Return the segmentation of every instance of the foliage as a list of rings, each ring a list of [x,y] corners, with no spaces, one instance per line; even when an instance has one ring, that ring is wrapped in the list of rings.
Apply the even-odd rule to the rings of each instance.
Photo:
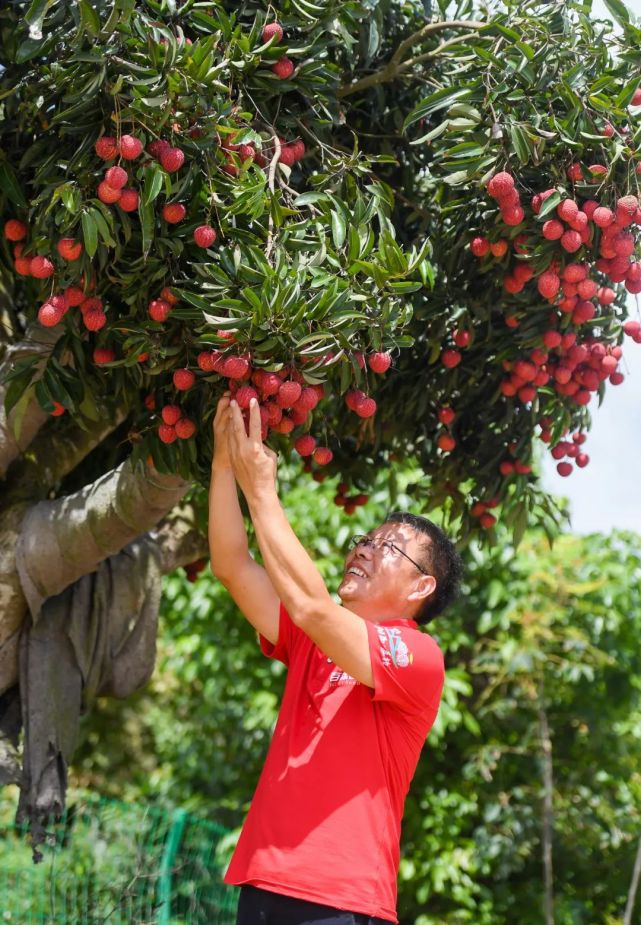
[[[590,17],[590,3],[507,3],[478,22],[474,3],[438,4],[439,21],[427,22],[424,2],[284,0],[278,14],[286,35],[280,43],[261,39],[271,8],[263,2],[187,2],[179,8],[170,0],[83,0],[79,4],[13,2],[0,13],[0,33],[7,69],[0,80],[3,126],[1,212],[29,224],[22,255],[51,255],[56,275],[43,281],[17,275],[8,241],[1,246],[2,287],[11,301],[12,337],[18,340],[44,299],[84,280],[85,295],[103,301],[105,326],[90,332],[75,307],[60,320],[61,336],[42,376],[24,359],[10,377],[5,406],[35,397],[47,411],[66,409],[57,427],[100,418],[123,406],[129,416],[101,457],[112,461],[113,447],[205,481],[211,452],[210,427],[216,397],[231,383],[198,358],[212,350],[248,357],[254,369],[277,370],[308,385],[322,383],[325,397],[315,412],[298,414],[292,437],[272,429],[268,438],[289,456],[292,440],[308,428],[334,452],[330,470],[366,489],[381,465],[411,457],[424,469],[424,506],[444,508],[463,535],[490,527],[498,513],[518,539],[534,519],[552,532],[557,514],[530,469],[537,422],[554,444],[570,429],[588,429],[588,410],[548,379],[528,398],[502,393],[505,372],[539,348],[549,326],[609,350],[623,339],[624,282],[613,283],[615,300],[582,322],[554,306],[536,290],[536,279],[556,259],[560,271],[569,260],[590,263],[601,232],[572,255],[540,235],[543,208],[537,217],[525,201],[523,221],[506,227],[484,188],[493,172],[509,170],[522,197],[551,188],[560,198],[597,196],[606,205],[637,187],[638,110],[628,108],[639,82],[640,33],[620,3],[611,4],[623,34]],[[148,145],[159,137],[185,152],[183,167],[167,170],[150,154],[126,162],[129,186],[141,194],[138,210],[130,213],[95,196],[105,163],[93,151],[97,139],[128,134]],[[200,429],[195,436],[166,443],[160,438],[161,408],[175,403]],[[364,420],[344,405],[344,396],[353,387],[375,396],[379,412]],[[473,258],[467,244],[480,233],[509,245],[503,257]],[[146,308],[168,285],[179,300],[165,322],[152,320]],[[518,262],[531,266],[534,278],[517,293],[505,292],[502,281]],[[51,245],[65,236],[83,241],[84,252],[78,261],[59,260]],[[371,371],[361,355],[391,350],[394,365],[383,378]],[[205,250],[193,241],[193,230],[206,222],[216,227],[217,242]],[[468,338],[455,367],[442,364],[456,331]],[[187,207],[185,220],[173,225],[162,218],[163,205],[179,202]],[[172,374],[184,368],[196,373],[194,388],[177,390]],[[281,80],[270,67],[284,56],[295,63],[293,75]],[[282,151],[302,140],[307,152],[289,167]],[[455,410],[454,423],[442,425],[437,413],[446,406]],[[596,159],[606,167],[598,183],[586,167]],[[566,170],[580,164],[585,180],[571,182]],[[113,360],[97,359],[96,349],[113,350]],[[605,270],[593,271],[600,285],[609,281]],[[455,440],[452,450],[439,445],[445,435]],[[614,133],[602,134],[606,113]]]
[[[544,707],[551,733],[554,786],[553,806],[556,921],[562,925],[618,921],[625,904],[641,822],[639,653],[637,642],[641,613],[639,540],[634,535],[559,537],[551,550],[542,534],[529,532],[517,555],[506,540],[489,553],[471,546],[464,594],[458,607],[428,627],[446,653],[447,677],[442,705],[419,765],[405,806],[398,911],[403,925],[455,923],[536,925],[541,921],[542,756],[540,710]],[[261,656],[251,627],[240,616],[224,589],[207,573],[192,585],[177,573],[166,580],[158,670],[149,689],[124,706],[103,700],[88,723],[74,780],[107,793],[183,804],[235,829],[242,823],[266,752],[284,682],[284,669]],[[296,533],[313,556],[330,590],[338,585],[349,533],[371,530],[390,510],[384,475],[379,475],[370,507],[360,508],[348,530],[332,502],[332,483],[300,484],[292,467],[282,473],[287,512]],[[414,485],[418,471],[404,468],[391,507],[420,512]]]

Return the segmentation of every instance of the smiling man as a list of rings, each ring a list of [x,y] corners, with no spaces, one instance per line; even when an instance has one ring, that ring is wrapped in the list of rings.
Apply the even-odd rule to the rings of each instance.
[[[404,513],[393,514],[369,535],[354,537],[338,592],[343,606],[334,603],[317,569],[290,527],[276,492],[276,455],[262,443],[258,405],[252,403],[248,435],[240,409],[225,393],[215,416],[209,530],[212,569],[259,635],[262,652],[289,667],[285,691],[271,745],[225,882],[241,886],[237,925],[382,925],[397,922],[396,895],[403,804],[424,743],[437,715],[444,678],[443,655],[432,637],[418,629],[446,607],[456,594],[462,571],[461,559],[447,536],[427,519]],[[251,559],[235,483],[246,497],[265,568]]]

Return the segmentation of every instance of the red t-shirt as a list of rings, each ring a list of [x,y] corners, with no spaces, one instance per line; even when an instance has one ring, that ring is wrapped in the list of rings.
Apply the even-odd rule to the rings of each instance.
[[[262,652],[283,662],[289,669],[277,724],[246,821],[224,880],[227,884],[248,884],[286,895],[396,922],[396,903],[400,832],[404,801],[425,740],[437,714],[444,679],[443,656],[436,642],[411,620],[399,619],[367,624],[374,688],[361,684],[336,666],[292,620],[281,603],[278,640],[275,646],[260,636]]]

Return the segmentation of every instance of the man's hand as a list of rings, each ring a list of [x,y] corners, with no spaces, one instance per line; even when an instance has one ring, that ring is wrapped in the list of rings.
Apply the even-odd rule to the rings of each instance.
[[[249,434],[246,433],[244,420],[240,409],[236,402],[232,400],[229,405],[228,416],[229,425],[228,439],[229,453],[234,474],[248,502],[259,496],[262,491],[273,491],[277,470],[277,454],[262,443],[260,414],[257,401],[252,399],[249,412]]]
[[[229,408],[231,393],[227,390],[217,403],[217,409],[213,423],[214,443],[214,450],[212,462],[212,468],[223,469],[227,468],[231,469],[231,460],[229,452],[229,425],[230,419]]]

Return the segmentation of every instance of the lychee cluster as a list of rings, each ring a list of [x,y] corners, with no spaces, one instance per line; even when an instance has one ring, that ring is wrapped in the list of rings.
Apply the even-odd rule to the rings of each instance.
[[[581,446],[586,442],[586,435],[579,431],[572,434],[571,440],[566,439],[570,431],[566,430],[560,441],[551,448],[551,454],[555,460],[559,460],[556,467],[558,474],[564,477],[571,475],[574,470],[572,463],[568,461],[563,461],[564,456],[573,460],[579,468],[583,468],[589,464],[589,456],[581,450]],[[541,433],[539,438],[548,444],[551,439],[551,430],[552,422],[551,418],[545,416],[540,419]]]
[[[495,508],[500,504],[500,500],[497,496],[487,501],[479,500],[473,503],[470,509],[470,513],[473,517],[478,518],[480,526],[484,529],[490,529],[497,523],[497,517],[488,511]]]
[[[350,515],[354,513],[357,507],[365,505],[369,499],[369,495],[365,493],[361,493],[353,495],[348,495],[349,485],[344,482],[340,482],[337,487],[337,493],[334,498],[334,504],[343,508],[346,514]]]
[[[292,76],[295,68],[293,62],[287,56],[283,56],[271,65],[272,72],[280,79],[287,79]],[[279,44],[282,40],[284,36],[284,32],[281,26],[278,22],[273,22],[265,25],[262,31],[262,38],[264,43],[272,40],[272,45]]]

